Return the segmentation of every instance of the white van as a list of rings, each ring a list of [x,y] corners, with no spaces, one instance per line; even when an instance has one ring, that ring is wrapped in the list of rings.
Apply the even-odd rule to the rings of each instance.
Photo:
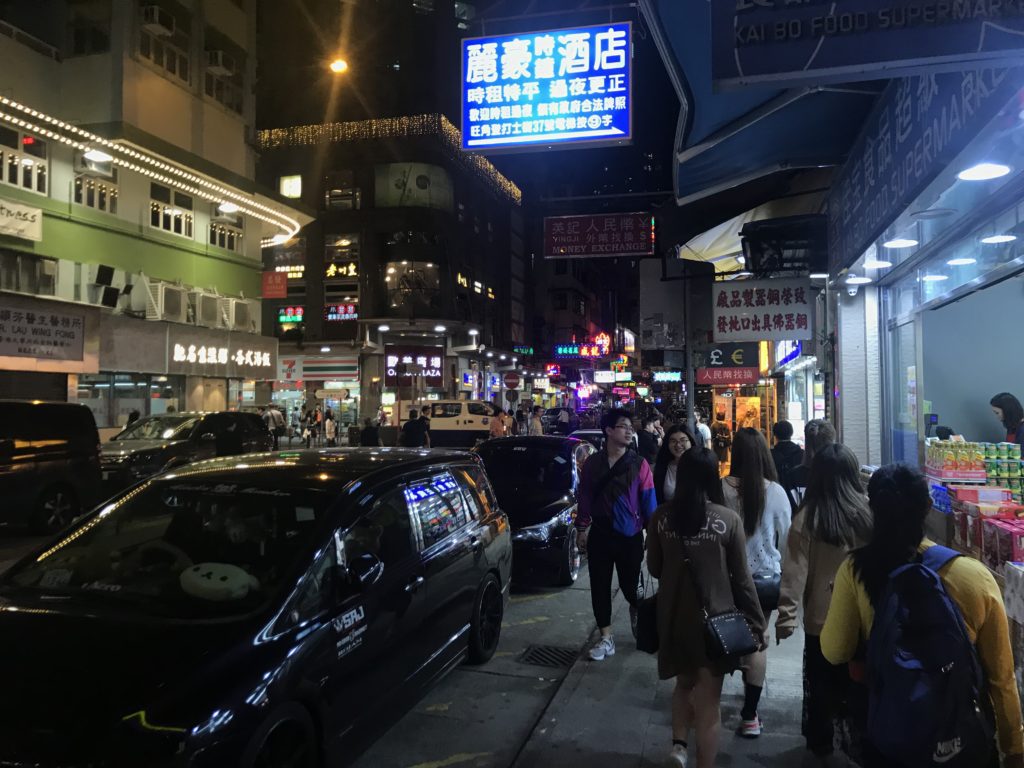
[[[490,434],[490,420],[498,414],[498,408],[491,403],[480,401],[452,400],[426,401],[425,402],[407,407],[416,409],[420,414],[426,413],[430,421],[430,439],[432,447],[473,447],[478,441],[488,439]],[[408,410],[403,403],[403,424],[408,418]]]

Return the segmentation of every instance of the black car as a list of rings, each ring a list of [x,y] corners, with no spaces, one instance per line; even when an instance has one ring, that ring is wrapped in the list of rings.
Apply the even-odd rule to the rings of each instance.
[[[273,446],[273,437],[264,421],[258,414],[245,412],[225,412],[203,413],[184,412],[151,416],[135,421],[102,446],[102,466],[104,487],[111,494],[144,478],[168,469],[202,459],[270,451]]]
[[[581,564],[581,556],[575,524],[580,472],[585,461],[596,450],[590,443],[571,438],[552,436],[524,436],[488,440],[475,449],[482,458],[500,504],[510,520],[514,550],[515,577],[517,581],[543,577],[565,586],[576,582]]]
[[[0,496],[4,513],[0,523],[27,524],[38,533],[53,533],[67,525],[76,516],[96,503],[101,497],[100,442],[92,411],[85,405],[53,402],[0,400]]]
[[[480,461],[470,453],[376,448],[278,453],[259,458],[209,460],[152,478],[105,504],[53,542],[19,562],[0,579],[0,668],[12,693],[0,705],[0,765],[124,768],[214,768],[339,765],[352,758],[351,746],[388,718],[396,699],[418,692],[464,660],[488,661],[497,646],[508,591],[512,553],[508,521],[495,502]]]

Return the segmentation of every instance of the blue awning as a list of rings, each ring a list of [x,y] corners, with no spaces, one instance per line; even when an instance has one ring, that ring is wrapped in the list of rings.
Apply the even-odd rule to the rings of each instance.
[[[677,204],[685,205],[779,172],[836,165],[842,163],[883,83],[783,90],[754,87],[716,93],[711,84],[710,0],[640,0],[641,7],[682,103],[677,134],[675,181]]]

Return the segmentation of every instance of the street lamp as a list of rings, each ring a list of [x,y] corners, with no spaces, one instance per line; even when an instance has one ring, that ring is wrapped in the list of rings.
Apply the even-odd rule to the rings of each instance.
[[[335,74],[342,74],[348,71],[349,65],[347,61],[340,57],[338,57],[330,62],[329,67],[330,71]]]

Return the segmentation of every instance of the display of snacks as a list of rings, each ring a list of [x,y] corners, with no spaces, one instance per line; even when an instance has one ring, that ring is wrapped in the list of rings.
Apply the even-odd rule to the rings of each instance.
[[[1014,520],[985,519],[983,524],[982,545],[982,560],[992,570],[1002,573],[1004,569],[1004,563],[1024,560],[1024,523]]]

